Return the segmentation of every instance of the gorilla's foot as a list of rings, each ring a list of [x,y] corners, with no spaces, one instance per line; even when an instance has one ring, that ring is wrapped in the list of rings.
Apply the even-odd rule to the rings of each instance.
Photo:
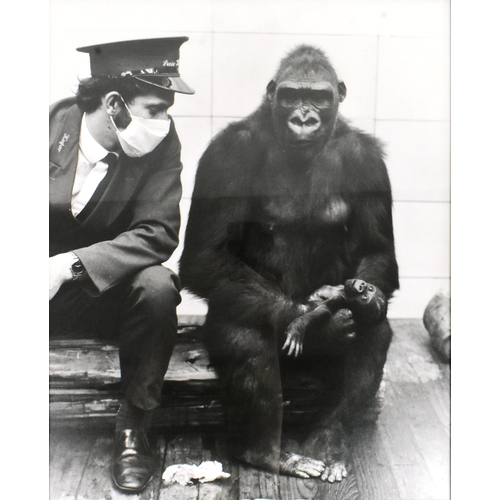
[[[334,460],[336,461],[331,461],[327,462],[325,469],[321,475],[321,480],[330,482],[332,483],[336,481],[340,481],[347,476],[347,472],[346,467],[344,462],[339,460]]]
[[[308,457],[293,453],[282,452],[280,456],[280,473],[303,478],[309,478],[322,477],[327,471],[327,467],[323,461],[313,459]],[[327,477],[330,477],[330,471]]]

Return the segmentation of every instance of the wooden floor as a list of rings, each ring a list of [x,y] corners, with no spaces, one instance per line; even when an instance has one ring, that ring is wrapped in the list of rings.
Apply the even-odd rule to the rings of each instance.
[[[225,453],[224,434],[222,428],[156,430],[150,439],[158,458],[156,473],[147,488],[139,495],[123,495],[113,487],[109,474],[113,428],[108,424],[53,425],[50,434],[50,499],[110,500],[115,499],[188,500],[251,499],[313,499],[330,500],[339,499],[382,500],[443,500],[449,498],[450,432],[450,366],[440,361],[431,348],[426,331],[419,320],[393,320],[394,339],[390,349],[387,364],[385,405],[376,425],[359,428],[349,439],[350,450],[349,477],[339,484],[329,485],[317,480],[303,480],[269,474],[231,462]],[[218,460],[231,475],[229,479],[203,484],[188,486],[162,484],[161,474],[167,466],[178,463],[198,464],[205,460]]]

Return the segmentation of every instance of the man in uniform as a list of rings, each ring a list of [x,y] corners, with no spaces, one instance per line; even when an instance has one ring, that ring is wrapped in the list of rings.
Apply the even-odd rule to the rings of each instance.
[[[152,476],[153,465],[147,435],[153,409],[159,405],[163,381],[174,345],[177,329],[176,307],[180,301],[178,276],[161,264],[169,258],[177,245],[180,220],[181,175],[180,144],[173,121],[168,112],[176,93],[193,94],[193,90],[179,77],[179,49],[187,36],[111,43],[76,49],[90,55],[91,77],[80,82],[76,96],[56,103],[50,107],[49,177],[50,181],[50,282],[49,287],[50,335],[98,334],[101,338],[118,338],[122,383],[124,396],[117,416],[112,477],[119,490],[130,492],[141,491]]]

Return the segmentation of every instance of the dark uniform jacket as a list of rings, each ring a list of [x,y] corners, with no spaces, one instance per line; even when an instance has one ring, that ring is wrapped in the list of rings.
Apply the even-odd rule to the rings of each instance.
[[[81,260],[89,276],[85,288],[93,295],[99,294],[128,277],[149,266],[160,264],[169,258],[178,244],[178,237],[180,222],[179,203],[181,195],[181,185],[180,176],[182,168],[180,157],[181,146],[172,120],[169,135],[152,152],[140,158],[131,158],[122,153],[119,157],[116,170],[107,188],[99,202],[83,223],[75,219],[71,211],[71,198],[78,157],[80,129],[83,112],[77,107],[74,97],[58,102],[51,106],[49,115],[50,121],[49,169],[50,187],[50,207],[49,224],[50,256],[72,250]]]

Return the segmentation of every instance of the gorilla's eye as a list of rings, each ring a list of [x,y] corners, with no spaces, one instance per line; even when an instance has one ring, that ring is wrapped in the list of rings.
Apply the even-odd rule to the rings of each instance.
[[[374,287],[370,285],[368,288],[368,291],[373,292],[374,291]]]
[[[330,91],[316,90],[311,90],[309,93],[310,100],[314,103],[313,104],[319,107],[326,107],[330,106],[333,100],[333,95]]]
[[[283,88],[278,91],[277,98],[281,105],[288,106],[293,106],[297,105],[300,100],[300,93],[297,89],[289,88]]]

